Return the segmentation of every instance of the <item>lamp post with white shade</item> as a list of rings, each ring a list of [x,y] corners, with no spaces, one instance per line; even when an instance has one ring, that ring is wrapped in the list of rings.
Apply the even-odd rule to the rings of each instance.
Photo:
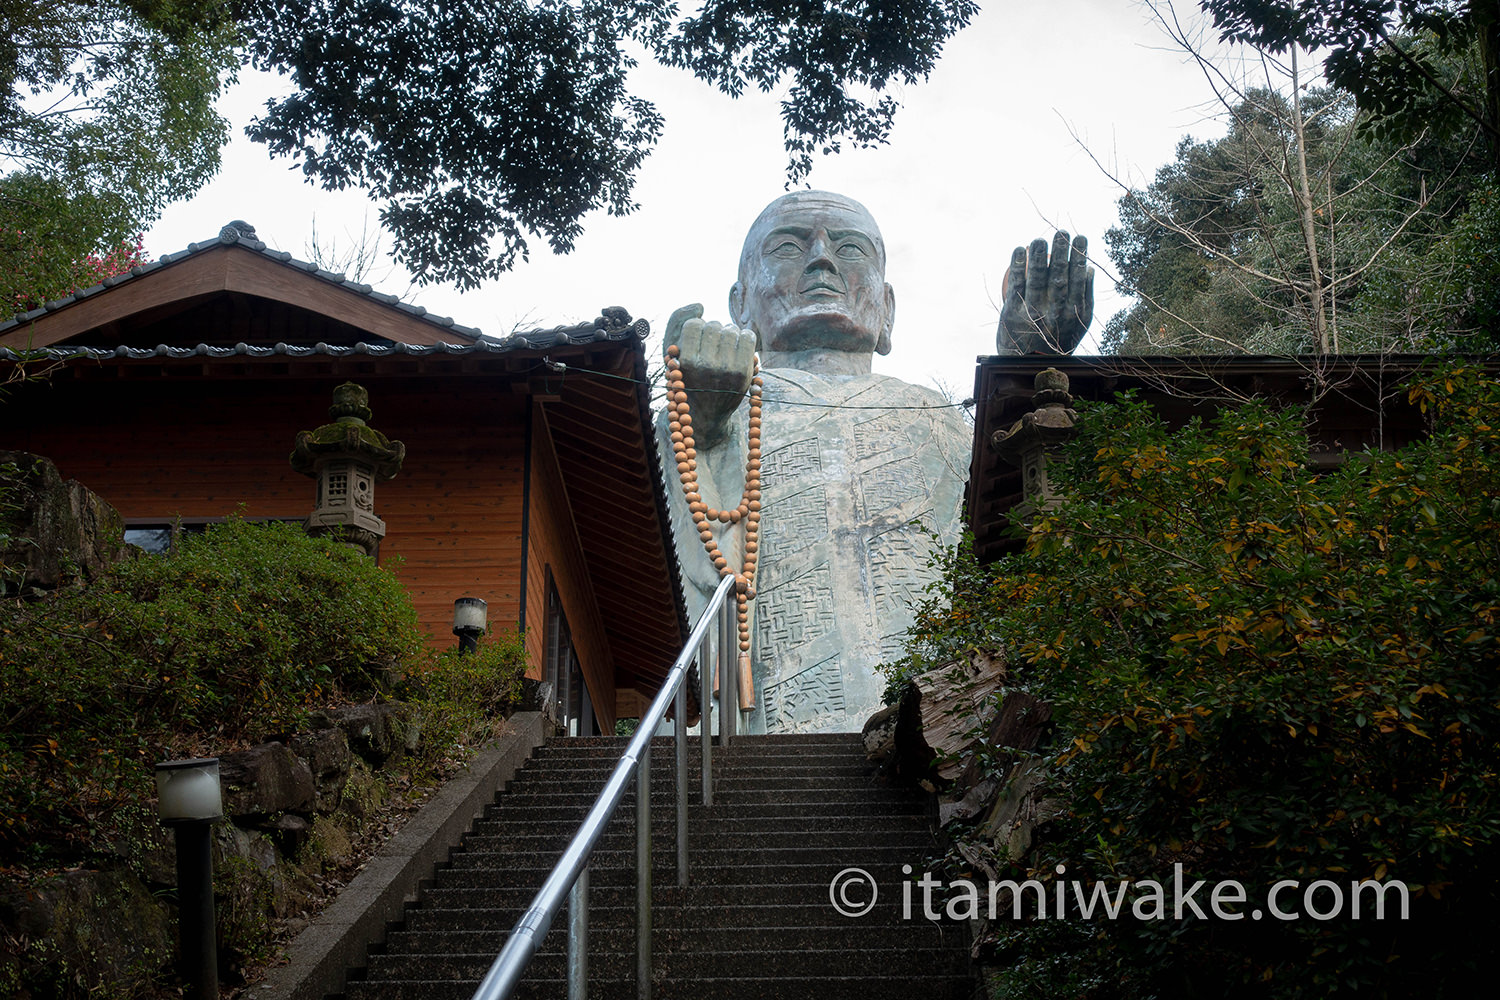
[[[191,1000],[218,1000],[215,917],[212,878],[211,827],[222,815],[222,801],[217,758],[199,758],[159,762],[155,767],[160,822],[173,828],[175,836],[182,974],[189,986]]]
[[[459,637],[459,649],[461,654],[473,652],[477,647],[479,637],[484,633],[487,622],[487,601],[473,597],[462,597],[455,600],[453,633]]]

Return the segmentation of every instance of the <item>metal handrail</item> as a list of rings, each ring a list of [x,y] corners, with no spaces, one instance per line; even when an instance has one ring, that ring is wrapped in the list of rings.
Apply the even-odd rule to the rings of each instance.
[[[587,991],[588,865],[593,849],[609,823],[633,776],[636,780],[637,950],[637,993],[640,1000],[649,1000],[651,979],[650,742],[670,703],[675,702],[677,839],[677,874],[680,887],[688,884],[687,827],[687,673],[695,656],[701,665],[702,803],[712,805],[711,754],[711,674],[708,656],[698,657],[710,634],[710,625],[718,617],[717,660],[720,680],[720,743],[726,749],[737,727],[737,603],[729,598],[735,591],[735,576],[726,576],[709,601],[648,711],[641,717],[635,733],[604,788],[532,902],[514,926],[504,946],[473,995],[473,1000],[508,1000],[552,924],[566,893],[569,903],[568,979],[570,1000],[584,1000]]]

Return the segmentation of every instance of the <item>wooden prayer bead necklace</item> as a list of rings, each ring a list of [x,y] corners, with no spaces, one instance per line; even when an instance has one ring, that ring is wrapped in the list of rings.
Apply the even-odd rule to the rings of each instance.
[[[721,577],[733,574],[737,581],[737,598],[740,674],[747,682],[750,675],[749,667],[750,635],[748,603],[755,596],[754,583],[761,515],[761,425],[763,380],[760,376],[757,359],[749,393],[749,422],[745,485],[739,505],[731,510],[715,510],[703,501],[697,475],[696,451],[686,389],[679,360],[680,350],[676,344],[667,348],[667,372],[669,429],[678,472],[693,521],[707,553]],[[719,546],[710,522],[735,524],[745,521],[744,569],[737,574],[731,569]],[[753,694],[742,681],[740,692],[742,701]]]

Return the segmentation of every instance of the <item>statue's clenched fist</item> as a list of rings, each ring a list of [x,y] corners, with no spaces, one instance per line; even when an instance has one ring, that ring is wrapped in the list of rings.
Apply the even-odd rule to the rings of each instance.
[[[703,321],[701,303],[677,309],[668,320],[663,349],[676,345],[681,349],[678,358],[701,449],[721,436],[728,417],[747,395],[753,375],[756,340],[754,333],[741,330],[733,324]]]
[[[1050,260],[1046,240],[1038,239],[1031,244],[1029,252],[1024,248],[1016,247],[1003,284],[1003,303],[997,335],[997,354],[1068,354],[1078,346],[1091,322],[1093,309],[1093,268],[1087,264],[1087,239],[1081,235],[1072,241],[1070,254],[1069,233],[1058,230],[1053,239]]]

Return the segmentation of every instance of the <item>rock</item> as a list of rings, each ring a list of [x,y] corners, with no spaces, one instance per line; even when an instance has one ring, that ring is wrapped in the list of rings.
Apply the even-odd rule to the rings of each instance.
[[[398,703],[386,702],[371,702],[330,710],[320,714],[321,720],[344,731],[350,749],[375,767],[382,765],[391,755],[396,748],[405,746],[408,730],[405,707]]]
[[[226,814],[236,818],[257,818],[287,811],[307,811],[315,806],[315,789],[313,776],[309,766],[288,747],[280,743],[267,743],[244,751],[228,754],[220,759],[220,773]]]
[[[267,871],[275,868],[279,860],[273,841],[264,832],[243,829],[232,824],[221,824],[215,827],[214,850],[214,870],[219,871],[230,865],[233,859],[245,861],[259,869]]]
[[[293,735],[290,746],[296,754],[306,761],[313,776],[315,789],[315,807],[319,813],[330,813],[337,809],[343,788],[347,780],[352,757],[347,736],[342,729],[330,728]]]
[[[551,683],[523,677],[520,700],[518,706],[518,711],[537,711],[543,714],[548,733],[556,733],[558,729],[557,707],[554,687]]]
[[[0,527],[0,577],[13,586],[52,589],[71,581],[95,579],[126,553],[123,519],[114,508],[75,480],[64,480],[50,459],[18,451],[0,451],[0,477],[11,489],[10,501],[20,508],[6,513]]]
[[[25,887],[0,886],[0,969],[14,996],[72,996],[81,984],[106,983],[112,995],[145,995],[160,968],[169,962],[174,949],[175,927],[166,909],[135,876],[123,871],[73,871]]]
[[[362,823],[374,817],[385,804],[387,797],[385,787],[362,759],[356,757],[352,762],[349,777],[341,795],[340,806],[349,816]]]
[[[260,824],[260,828],[268,833],[275,843],[279,854],[288,857],[294,857],[299,854],[308,840],[312,827],[308,820],[295,813],[282,813]]]
[[[869,718],[862,729],[862,739],[867,759],[873,762],[882,764],[889,760],[895,751],[897,722],[900,714],[900,707],[899,703],[881,709]]]
[[[965,754],[975,745],[981,727],[986,727],[995,716],[994,696],[1006,678],[1005,662],[1002,654],[973,650],[967,662],[957,661],[921,675],[913,680],[910,694],[916,697],[920,712],[920,732],[922,740],[938,760],[936,771],[938,779],[950,781],[959,776],[965,765]]]
[[[301,860],[305,870],[315,874],[325,868],[337,869],[353,855],[353,847],[347,831],[332,818],[319,815],[314,821],[309,842],[309,850]]]
[[[1003,654],[973,650],[967,661],[955,661],[914,678],[905,689],[897,705],[876,714],[865,727],[867,754],[873,744],[885,757],[885,771],[904,784],[948,788],[964,773],[973,748],[996,715],[995,696],[1007,676]],[[961,782],[955,797],[960,797],[971,782]],[[891,728],[889,740],[882,730]]]

